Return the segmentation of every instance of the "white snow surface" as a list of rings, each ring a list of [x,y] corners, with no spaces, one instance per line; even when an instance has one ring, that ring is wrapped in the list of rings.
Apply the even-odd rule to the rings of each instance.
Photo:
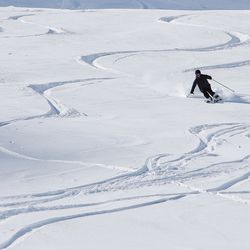
[[[212,9],[216,10],[220,9],[225,10],[239,10],[250,9],[250,4],[249,0],[209,0],[41,0],[43,1],[35,0],[0,0],[0,6],[32,7],[35,8],[46,8],[81,9],[111,9],[115,8],[138,9],[157,9],[188,10],[197,10]]]
[[[42,250],[46,249],[75,250],[81,249],[92,250],[161,250],[165,249],[178,250],[249,250],[250,212],[250,83],[250,11],[132,10],[74,10],[40,9],[7,7],[0,9],[0,94],[0,249],[25,250]],[[236,92],[231,91],[211,80],[213,89],[223,96],[223,103],[207,104],[197,88],[194,97],[187,98],[194,78],[194,70],[199,69]],[[151,7],[150,1],[133,1],[140,4]],[[243,3],[249,6],[248,1],[235,1],[240,9]],[[219,5],[223,1],[205,1]],[[154,1],[159,4],[172,1]]]

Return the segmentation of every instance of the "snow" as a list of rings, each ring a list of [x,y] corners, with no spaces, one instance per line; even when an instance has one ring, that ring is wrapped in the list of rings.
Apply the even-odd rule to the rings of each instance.
[[[250,4],[248,0],[219,0],[221,1],[213,0],[125,0],[90,0],[45,0],[41,1],[33,0],[0,0],[0,6],[13,6],[22,7],[45,8],[57,8],[80,9],[111,9],[116,8],[120,9],[124,8],[129,9],[162,9],[185,10],[190,10],[213,9],[217,10],[220,9],[224,10],[226,9],[239,10],[250,9]]]
[[[187,10],[133,10],[123,9],[69,10],[2,7],[0,11],[0,38],[1,42],[0,91],[0,249],[74,249],[144,249],[196,249],[211,250],[249,249],[250,189],[250,120],[249,116],[250,94],[249,80],[250,10],[222,10],[197,11]],[[207,104],[197,88],[194,97],[187,98],[194,79],[194,70],[199,69],[236,92],[230,91],[214,81],[210,81],[212,87],[224,98],[222,103]],[[221,0],[217,8],[241,9],[245,1],[233,2],[225,6]],[[127,2],[118,7],[138,8],[139,2],[134,1],[132,6]],[[168,1],[155,1],[155,8],[160,8]],[[141,7],[151,7],[152,2],[144,0]],[[169,2],[181,9],[187,9],[184,3],[181,8],[177,1]],[[96,8],[97,1],[93,1],[87,8]],[[98,7],[115,8],[104,2]],[[27,1],[22,6],[38,7]],[[215,6],[215,1],[206,1],[207,6]],[[192,9],[197,9],[198,1],[193,1]],[[50,3],[44,7],[60,7]],[[79,7],[91,2],[82,1]],[[249,8],[246,0],[244,8]]]

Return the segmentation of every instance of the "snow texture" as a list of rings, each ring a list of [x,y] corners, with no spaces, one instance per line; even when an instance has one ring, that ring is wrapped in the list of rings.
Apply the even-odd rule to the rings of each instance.
[[[148,1],[0,1],[0,5],[24,6],[28,8],[0,7],[0,38],[1,42],[0,91],[0,249],[36,250],[53,249],[67,250],[72,249],[145,250],[160,249],[246,250],[250,248],[249,236],[250,202],[250,120],[249,116],[250,94],[249,78],[250,54],[250,10],[238,11],[250,7],[249,1]],[[223,102],[210,105],[203,101],[203,97],[196,88],[194,96],[189,96],[196,68],[212,76],[215,81],[210,81],[213,89],[223,97]],[[237,9],[235,10],[191,11],[197,9],[216,9]],[[140,10],[151,8],[167,8],[183,10]],[[50,8],[82,8],[87,10],[48,9]],[[30,7],[47,7],[47,9],[34,9]],[[112,10],[107,8],[128,8]]]
[[[124,8],[129,9],[160,9],[183,10],[195,10],[218,9],[223,10],[227,9],[236,10],[242,10],[250,8],[250,4],[248,0],[222,0],[218,1],[214,0],[165,0],[106,0],[91,0],[93,1],[85,0],[45,0],[41,1],[33,0],[0,0],[0,6],[13,6],[22,7],[45,8],[57,8],[80,9],[111,9],[116,8],[120,9]]]

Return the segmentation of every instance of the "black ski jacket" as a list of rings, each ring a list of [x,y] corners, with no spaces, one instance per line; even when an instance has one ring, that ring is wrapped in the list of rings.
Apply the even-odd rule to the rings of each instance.
[[[193,94],[194,90],[197,84],[201,92],[204,92],[210,89],[211,87],[211,86],[207,80],[210,79],[211,81],[212,77],[208,75],[201,74],[199,78],[197,76],[193,83],[193,85],[190,93]]]

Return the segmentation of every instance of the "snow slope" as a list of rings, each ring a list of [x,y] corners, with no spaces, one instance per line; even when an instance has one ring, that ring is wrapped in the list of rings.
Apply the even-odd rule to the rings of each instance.
[[[250,8],[250,2],[247,0],[219,0],[221,1],[213,0],[90,0],[45,0],[41,1],[35,0],[0,0],[0,6],[15,6],[22,7],[45,8],[58,8],[81,9],[102,9],[117,8],[136,9],[140,8],[145,9],[160,9],[187,10],[218,9],[226,10],[230,9],[235,10],[242,10]]]
[[[0,8],[0,38],[1,42],[0,91],[0,249],[69,249],[120,249],[124,250],[181,249],[226,250],[235,249],[248,250],[250,246],[249,238],[250,200],[250,128],[249,107],[250,103],[249,68],[250,62],[249,11],[191,11],[149,10],[70,10],[10,8]],[[198,68],[236,91],[234,94],[212,81],[212,87],[224,96],[224,102],[216,104],[206,104],[197,89],[194,98],[186,98],[194,78],[194,70]]]

